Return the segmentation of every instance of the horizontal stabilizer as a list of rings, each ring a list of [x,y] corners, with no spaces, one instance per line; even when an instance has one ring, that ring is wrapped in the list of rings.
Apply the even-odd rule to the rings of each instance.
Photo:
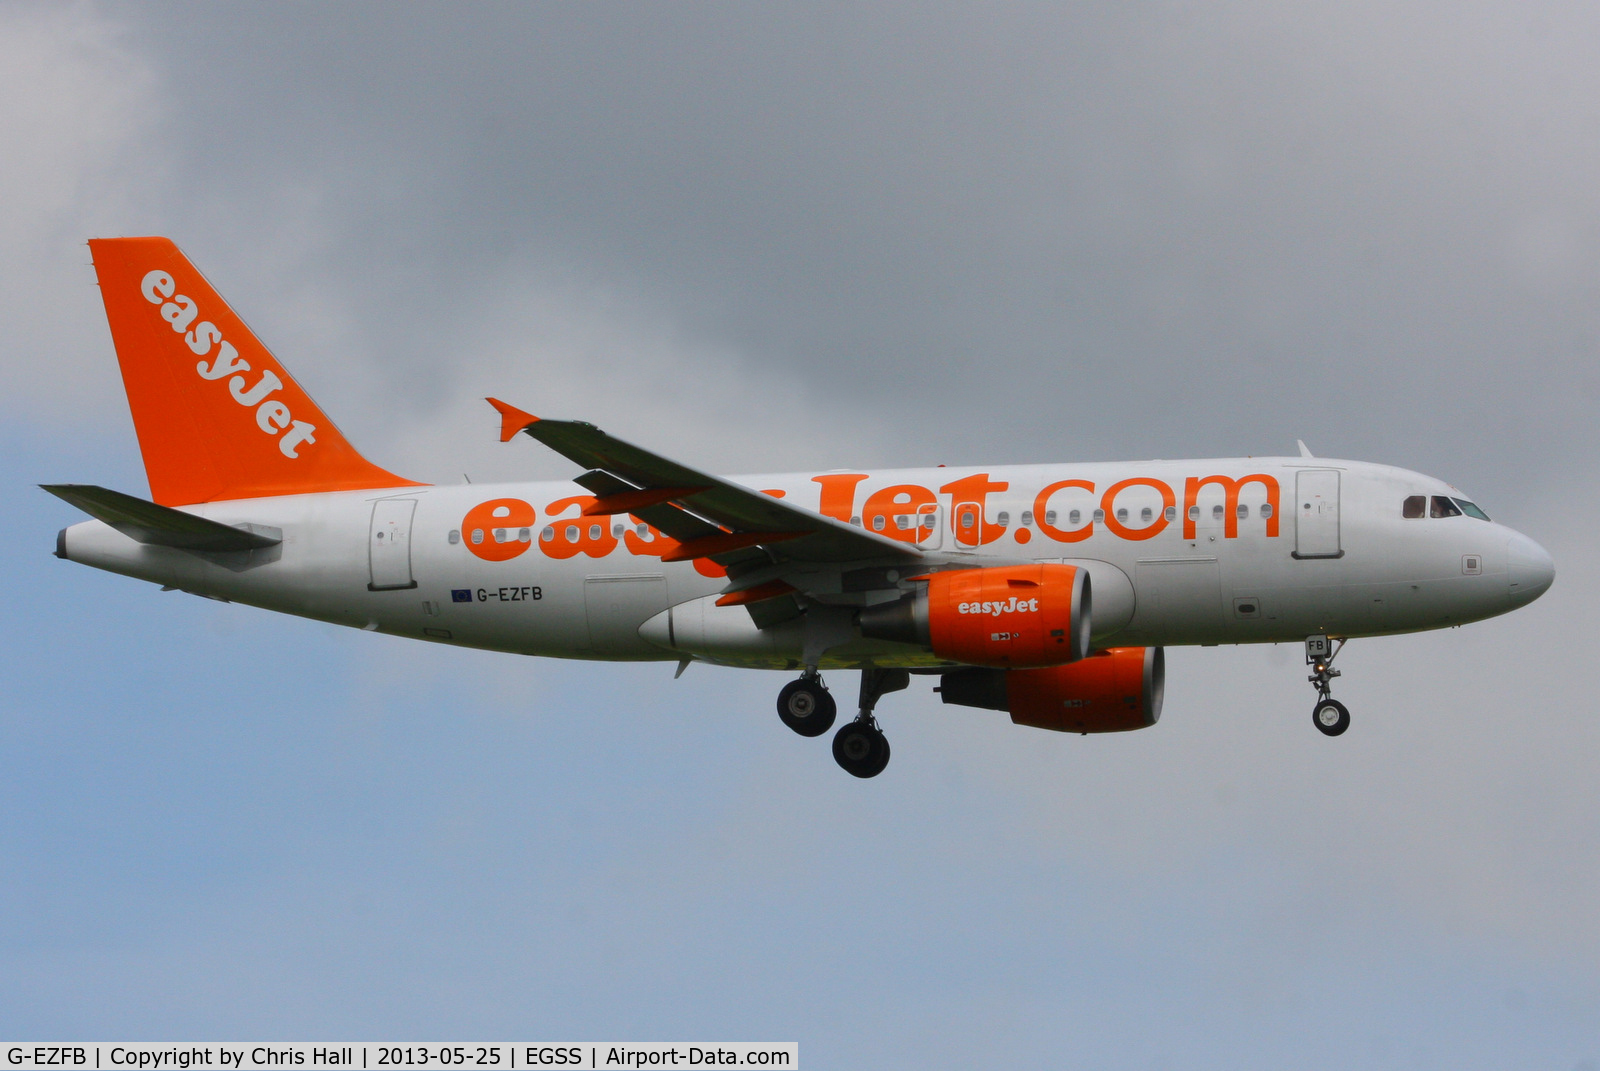
[[[281,530],[264,526],[235,527],[98,486],[69,485],[39,485],[44,489],[140,543],[190,550],[219,552],[256,550],[282,543]]]

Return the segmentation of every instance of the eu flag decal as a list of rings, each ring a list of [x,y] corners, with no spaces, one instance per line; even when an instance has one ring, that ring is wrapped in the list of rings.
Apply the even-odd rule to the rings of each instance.
[[[452,589],[452,601],[456,603],[473,602],[472,593],[470,589]]]

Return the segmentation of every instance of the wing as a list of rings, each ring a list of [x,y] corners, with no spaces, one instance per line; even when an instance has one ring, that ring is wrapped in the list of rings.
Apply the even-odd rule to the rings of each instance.
[[[589,423],[540,419],[496,399],[487,399],[502,415],[502,442],[523,432],[588,470],[574,480],[598,497],[584,512],[588,515],[627,513],[639,518],[681,544],[663,556],[663,562],[708,558],[729,569],[731,578],[774,564],[914,563],[924,558],[920,549],[682,465],[613,437]]]

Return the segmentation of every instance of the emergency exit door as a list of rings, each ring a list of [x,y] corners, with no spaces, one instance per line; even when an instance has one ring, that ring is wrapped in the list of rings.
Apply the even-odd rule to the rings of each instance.
[[[1300,470],[1297,475],[1295,508],[1296,512],[1296,558],[1337,558],[1342,556],[1340,541],[1340,473],[1336,470]]]
[[[410,549],[412,520],[416,504],[415,499],[384,499],[374,503],[369,541],[370,591],[416,588],[417,584],[413,578]]]

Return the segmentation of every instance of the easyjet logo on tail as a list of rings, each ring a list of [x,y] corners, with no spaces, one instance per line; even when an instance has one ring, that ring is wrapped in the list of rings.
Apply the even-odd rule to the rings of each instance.
[[[298,446],[316,443],[314,425],[294,419],[288,404],[269,396],[282,390],[285,385],[271,369],[263,369],[255,383],[251,384],[246,376],[251,370],[249,363],[240,357],[235,346],[224,339],[220,330],[209,319],[195,323],[200,314],[197,304],[188,296],[176,293],[175,281],[170,273],[157,269],[144,274],[140,287],[142,295],[150,304],[159,306],[158,314],[184,341],[194,354],[203,358],[214,356],[210,361],[202,359],[195,368],[202,379],[215,382],[227,376],[227,392],[241,406],[255,409],[255,422],[263,433],[278,436],[278,450],[290,459],[298,459]]]

